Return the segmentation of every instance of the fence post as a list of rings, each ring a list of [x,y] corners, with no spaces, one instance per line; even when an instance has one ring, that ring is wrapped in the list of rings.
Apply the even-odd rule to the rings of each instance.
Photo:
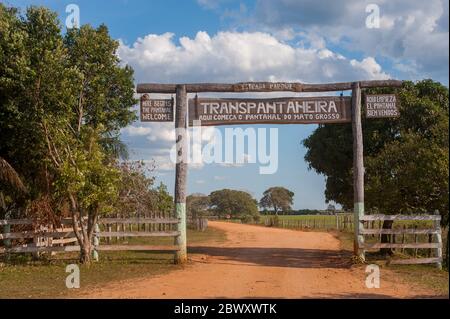
[[[112,232],[112,228],[111,224],[107,224],[107,230],[110,234]],[[107,243],[110,244],[112,240],[112,238],[110,235],[107,239]]]
[[[416,234],[414,234],[414,243],[417,244],[418,242],[418,235]],[[416,259],[418,250],[417,248],[414,248],[414,256]],[[415,224],[414,229],[417,230],[417,225],[416,226]]]
[[[10,233],[11,231],[11,225],[7,224],[6,223],[3,227],[3,233],[6,234]],[[3,242],[6,249],[11,248],[11,239],[4,239]],[[6,252],[6,261],[9,261],[10,259],[10,253]]]
[[[442,268],[442,240],[441,229],[440,220],[435,220],[434,224],[436,231],[437,229],[436,239],[437,243],[441,246],[437,248],[436,253],[437,256],[435,257],[439,258],[439,262],[436,263],[437,268],[441,270]],[[439,215],[439,211],[435,210],[435,215]]]
[[[11,225],[7,224],[6,223],[3,227],[3,233],[6,234],[10,233],[11,231]],[[11,239],[4,239],[3,241],[4,245],[6,248],[10,248],[11,246]]]
[[[100,243],[99,235],[100,229],[98,223],[95,223],[94,229],[93,246],[93,257],[94,261],[98,261],[99,260],[99,256],[98,251],[97,249]]]
[[[406,225],[403,225],[403,231],[404,231],[402,235],[402,245],[405,244],[405,235]],[[402,254],[403,252],[404,254],[405,249],[403,246],[401,249]]]

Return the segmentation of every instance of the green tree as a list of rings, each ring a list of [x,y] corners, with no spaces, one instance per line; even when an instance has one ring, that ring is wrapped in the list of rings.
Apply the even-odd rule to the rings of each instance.
[[[253,199],[251,195],[246,192],[237,190],[223,189],[224,190],[213,191],[209,196],[211,205],[211,209],[220,217],[224,216],[229,215],[234,218],[239,218],[243,219],[249,216],[253,218],[258,218],[259,214],[257,207],[257,201]]]
[[[61,216],[68,214],[73,217],[76,236],[81,248],[81,262],[89,262],[93,227],[98,216],[111,210],[111,200],[117,196],[120,175],[115,158],[125,150],[119,139],[120,128],[132,122],[136,117],[131,108],[136,102],[133,97],[134,89],[132,69],[120,65],[116,52],[118,43],[110,38],[105,25],[95,29],[89,26],[69,30],[64,39],[56,13],[41,7],[29,7],[24,17],[20,16],[17,10],[8,8],[0,4],[0,59],[3,63],[0,67],[0,129],[2,133],[0,153],[21,175],[25,184],[30,190],[30,201],[47,200],[49,205],[53,207],[53,213]],[[65,207],[65,202],[69,203],[69,212]]]
[[[148,176],[152,171],[141,161],[126,161],[119,164],[118,168],[120,172],[120,178],[119,193],[117,201],[114,205],[116,213],[121,213],[126,215],[139,214],[149,214],[156,210],[156,195],[152,188],[154,185],[154,177]]]
[[[260,206],[264,208],[272,208],[277,216],[279,211],[287,212],[291,209],[293,202],[294,193],[283,187],[271,187],[264,192],[262,197],[260,201]]]
[[[366,199],[366,211],[379,211],[386,214],[432,212],[438,209],[442,215],[444,226],[448,224],[448,88],[431,80],[424,80],[416,83],[406,82],[401,89],[377,89],[367,90],[363,93],[397,93],[400,101],[400,117],[391,119],[363,119],[364,150],[366,171],[365,178]],[[353,203],[352,160],[352,130],[350,124],[320,125],[311,136],[303,141],[307,151],[305,158],[310,168],[326,177],[326,187],[325,194],[327,201],[334,201],[343,205],[344,209],[350,209]],[[383,228],[391,228],[392,222],[385,220]],[[388,239],[383,235],[383,242]]]
[[[188,196],[187,196],[186,200],[187,212],[193,219],[197,218],[199,216],[207,214],[210,206],[210,200],[209,196],[201,194],[192,194]]]
[[[172,214],[174,208],[173,199],[173,198],[169,193],[167,189],[167,186],[161,182],[159,186],[156,189],[156,193],[157,197],[156,202],[158,212],[162,213],[163,215],[168,216]]]

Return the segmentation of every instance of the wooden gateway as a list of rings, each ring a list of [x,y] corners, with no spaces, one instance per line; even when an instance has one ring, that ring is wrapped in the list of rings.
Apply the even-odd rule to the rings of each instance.
[[[364,81],[322,84],[254,82],[231,84],[203,83],[199,84],[138,84],[136,93],[176,94],[175,119],[177,150],[177,158],[175,184],[175,210],[176,216],[179,220],[175,244],[179,247],[174,258],[177,263],[183,263],[187,260],[186,241],[186,187],[187,169],[186,154],[188,140],[184,129],[196,119],[202,119],[202,125],[220,125],[261,123],[284,124],[341,123],[352,122],[353,140],[354,197],[354,253],[360,260],[365,261],[364,242],[363,230],[364,212],[364,177],[363,140],[361,120],[362,109],[361,104],[361,89],[385,87],[401,87],[402,81],[395,80],[375,80],[373,81]],[[203,99],[197,98],[189,100],[189,118],[187,93],[217,92],[226,93],[261,92],[321,92],[344,91],[352,91],[351,98],[335,96],[268,99]],[[369,102],[371,111],[368,117],[388,117],[399,116],[395,97],[383,97],[371,96]],[[147,100],[148,106],[153,104]]]

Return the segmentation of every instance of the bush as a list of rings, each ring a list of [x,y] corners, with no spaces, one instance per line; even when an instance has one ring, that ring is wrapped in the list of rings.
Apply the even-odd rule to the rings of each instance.
[[[258,222],[260,217],[258,216],[260,215],[243,215],[240,219],[242,223],[247,223],[245,224],[251,223]]]

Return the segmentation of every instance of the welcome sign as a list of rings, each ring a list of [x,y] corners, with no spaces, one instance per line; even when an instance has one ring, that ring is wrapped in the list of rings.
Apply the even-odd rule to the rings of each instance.
[[[219,99],[197,98],[189,100],[189,125],[193,125],[193,120],[200,120],[202,126],[208,126],[242,124],[307,124],[330,123],[342,123],[351,122],[351,97],[342,97],[330,96],[328,97],[314,97],[263,99]]]
[[[149,94],[145,94],[141,97],[140,104],[140,116],[141,122],[172,122],[174,119],[174,103],[173,99],[150,99]]]

